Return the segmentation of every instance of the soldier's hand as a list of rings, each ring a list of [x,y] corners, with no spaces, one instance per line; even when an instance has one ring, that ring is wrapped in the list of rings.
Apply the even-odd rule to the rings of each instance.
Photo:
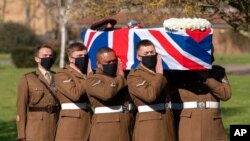
[[[118,57],[118,64],[117,71],[117,75],[120,75],[124,77],[125,75],[123,70],[122,69],[122,63],[120,59]]]
[[[156,70],[156,73],[163,74],[162,58],[161,57],[158,53],[157,55],[157,62],[155,70]]]
[[[17,140],[19,141],[26,141],[26,139],[24,138],[20,139]]]
[[[91,60],[89,58],[88,62],[87,75],[92,72],[91,64]]]
[[[209,70],[201,70],[203,71],[198,71],[198,73],[204,80],[205,82],[206,80],[206,79],[210,77],[209,72]]]
[[[211,76],[218,81],[220,81],[226,76],[226,72],[225,68],[221,67],[223,66],[214,65],[213,64],[212,69],[210,72]]]

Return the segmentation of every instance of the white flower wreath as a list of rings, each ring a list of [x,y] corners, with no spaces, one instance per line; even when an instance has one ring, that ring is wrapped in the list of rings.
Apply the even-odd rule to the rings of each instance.
[[[163,28],[164,27],[169,30],[173,31],[177,31],[183,29],[189,29],[194,30],[198,29],[202,31],[208,28],[211,28],[211,24],[208,20],[200,18],[172,18],[165,20],[163,24]]]

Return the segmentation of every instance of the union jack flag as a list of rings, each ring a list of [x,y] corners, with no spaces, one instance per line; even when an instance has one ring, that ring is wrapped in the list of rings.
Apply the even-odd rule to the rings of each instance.
[[[156,52],[161,55],[163,62],[163,68],[166,70],[170,69],[173,70],[202,70],[211,68],[211,62],[212,36],[212,29],[207,29],[203,31],[197,30],[190,30],[186,29],[175,31],[170,31],[163,28],[131,29],[125,28],[120,29],[112,31],[95,31],[89,29],[82,31],[82,39],[84,44],[87,48],[92,63],[91,64],[92,69],[96,69],[96,54],[99,48],[104,47],[108,47],[112,48],[115,52],[117,56],[122,62],[122,66],[124,70],[128,70],[136,68],[139,62],[136,58],[136,45],[140,40],[147,39],[153,42],[156,48]]]

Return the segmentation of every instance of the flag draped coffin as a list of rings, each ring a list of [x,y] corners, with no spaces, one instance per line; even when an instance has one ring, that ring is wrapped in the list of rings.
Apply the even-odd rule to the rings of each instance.
[[[82,31],[82,39],[85,46],[87,47],[89,56],[91,61],[91,65],[92,69],[96,69],[96,54],[98,50],[103,47],[108,47],[112,48],[115,52],[117,56],[122,62],[122,66],[124,70],[128,70],[136,68],[139,63],[136,57],[136,46],[140,40],[147,39],[153,42],[156,48],[156,52],[162,57],[163,67],[166,70],[202,70],[211,68],[211,50],[213,46],[212,43],[212,29],[209,28],[203,31],[197,30],[190,30],[186,29],[175,31],[170,31],[163,28],[156,28],[134,29],[130,29],[125,28],[112,31],[95,31],[89,29]]]

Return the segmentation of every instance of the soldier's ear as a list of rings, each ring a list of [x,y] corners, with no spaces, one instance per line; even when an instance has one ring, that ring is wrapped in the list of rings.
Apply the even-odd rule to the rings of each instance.
[[[72,57],[68,57],[69,63],[74,63],[74,59]]]
[[[36,56],[35,55],[34,59],[36,63],[39,63],[41,59]]]
[[[97,68],[101,68],[102,70],[102,63],[101,65],[99,61],[96,61],[97,67]]]
[[[142,61],[142,57],[137,53],[136,57],[138,61],[139,59],[140,63]]]

